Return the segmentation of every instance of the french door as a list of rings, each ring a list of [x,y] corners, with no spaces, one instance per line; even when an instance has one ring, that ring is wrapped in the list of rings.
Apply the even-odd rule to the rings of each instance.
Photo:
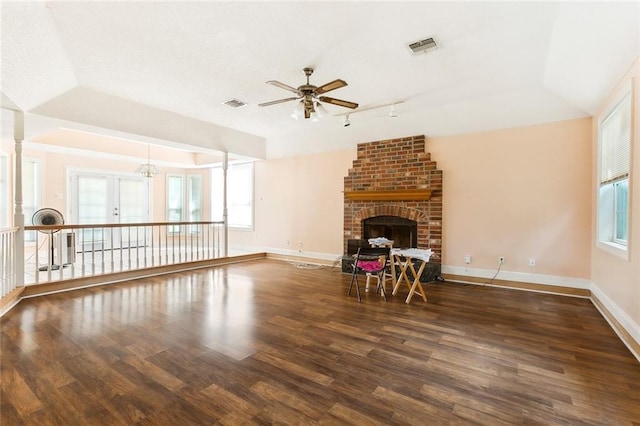
[[[71,201],[69,215],[73,224],[103,224],[140,223],[149,221],[149,180],[143,177],[124,175],[106,175],[101,173],[81,172],[71,172],[70,187]],[[136,234],[132,235],[128,228],[107,228],[83,229],[76,237],[76,248],[85,251],[144,245],[143,237]]]

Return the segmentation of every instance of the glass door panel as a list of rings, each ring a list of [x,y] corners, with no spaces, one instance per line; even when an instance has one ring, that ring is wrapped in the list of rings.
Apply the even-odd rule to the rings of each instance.
[[[80,224],[106,224],[111,222],[109,201],[110,183],[108,178],[104,176],[79,175],[77,178],[77,192],[78,196],[77,207],[77,222]],[[104,241],[110,241],[109,229],[83,229],[78,237],[77,246],[83,251],[98,250],[110,247]]]
[[[71,183],[72,205],[70,215],[71,223],[105,225],[121,223],[139,223],[148,222],[149,218],[149,184],[144,177],[108,175],[86,172],[78,172],[71,175]],[[143,246],[145,242],[144,232],[136,232],[136,228],[125,228],[121,230],[117,228],[101,227],[94,229],[86,229],[76,235],[76,247],[80,250],[86,251],[116,248],[125,248],[133,246]]]
[[[117,195],[119,214],[119,223],[143,223],[148,221],[148,182],[138,178],[122,178],[117,178]],[[145,246],[144,236],[144,232],[133,228],[130,230],[123,230],[120,236],[122,247]]]

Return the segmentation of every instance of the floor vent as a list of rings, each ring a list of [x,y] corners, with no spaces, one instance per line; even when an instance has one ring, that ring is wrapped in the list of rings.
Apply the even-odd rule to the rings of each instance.
[[[417,54],[432,50],[437,48],[437,44],[433,38],[429,38],[421,40],[408,44],[409,49],[411,50],[414,55]]]

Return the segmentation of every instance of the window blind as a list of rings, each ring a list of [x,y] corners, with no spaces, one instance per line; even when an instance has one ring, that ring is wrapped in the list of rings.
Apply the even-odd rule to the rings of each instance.
[[[601,164],[600,183],[605,183],[619,179],[628,176],[630,164],[631,122],[631,96],[628,92],[604,120],[601,126]]]

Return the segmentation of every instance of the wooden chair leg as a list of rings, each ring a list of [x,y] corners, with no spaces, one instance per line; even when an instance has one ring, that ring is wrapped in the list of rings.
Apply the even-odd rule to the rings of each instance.
[[[385,302],[386,300],[385,283],[386,275],[386,274],[383,269],[378,275],[378,280],[377,291],[379,291],[384,300]]]

